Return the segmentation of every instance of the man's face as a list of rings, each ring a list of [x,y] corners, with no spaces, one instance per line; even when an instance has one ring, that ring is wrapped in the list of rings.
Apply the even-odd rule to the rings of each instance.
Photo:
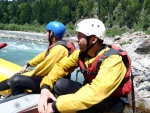
[[[86,50],[87,44],[86,35],[85,35],[82,33],[78,32],[77,37],[78,47],[79,45],[80,50],[84,52]]]

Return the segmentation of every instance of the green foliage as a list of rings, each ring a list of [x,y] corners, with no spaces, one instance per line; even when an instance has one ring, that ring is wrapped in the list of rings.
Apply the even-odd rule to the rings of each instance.
[[[39,22],[36,20],[38,19],[34,20],[31,24],[34,26],[38,26],[36,27],[40,26]]]
[[[11,24],[4,24],[0,23],[0,29],[2,30],[6,30],[19,31],[28,31],[41,32],[45,32],[45,26],[41,25],[38,26],[30,25],[27,23],[23,25]]]
[[[108,30],[107,32],[112,35],[119,34],[123,32],[127,32],[125,31],[129,29],[124,29],[122,28],[127,28],[136,30],[141,30],[149,33],[150,25],[150,0],[96,0],[14,0],[10,2],[5,0],[1,0],[3,1],[0,1],[0,23],[3,23],[5,26],[8,25],[8,27],[0,27],[13,30],[19,29],[22,30],[27,29],[31,30],[32,26],[39,27],[37,31],[42,31],[40,30],[39,30],[41,25],[45,25],[49,22],[54,20],[59,21],[65,24],[69,28],[68,32],[74,33],[72,26],[74,27],[75,24],[80,20],[86,18],[98,18],[103,21]],[[21,28],[17,27],[16,28],[17,24],[22,27]],[[27,26],[23,28],[22,25]],[[113,33],[111,28],[113,28]]]
[[[120,35],[126,32],[131,32],[133,30],[128,29],[125,27],[121,28],[117,27],[112,27],[114,28],[110,28],[106,30],[106,34],[108,37],[112,37],[116,35]]]
[[[75,25],[71,22],[72,23],[68,23],[66,26],[66,30],[67,28],[66,33],[68,35],[72,35],[76,34],[75,27]]]

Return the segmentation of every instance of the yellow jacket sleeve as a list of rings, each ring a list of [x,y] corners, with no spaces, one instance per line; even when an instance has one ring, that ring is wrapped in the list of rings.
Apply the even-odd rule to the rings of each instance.
[[[74,51],[69,57],[66,57],[57,63],[55,65],[51,71],[49,72],[48,76],[45,76],[42,81],[40,85],[41,87],[44,83],[45,84],[49,85],[51,90],[53,89],[53,85],[58,79],[64,77],[62,76],[66,76],[73,71],[78,67],[78,57],[75,57],[79,55],[79,50]]]
[[[54,46],[54,47],[50,49],[48,56],[44,59],[43,59],[45,55],[45,54],[44,52],[40,54],[32,60],[31,64],[35,64],[39,63],[35,69],[33,70],[32,75],[33,76],[44,76],[48,75],[48,74],[51,70],[53,67],[55,63],[59,62],[62,58],[67,57],[68,57],[68,52],[67,48],[61,45],[58,45]]]
[[[89,84],[87,84],[75,93],[73,94],[69,94],[60,96],[57,98],[56,105],[57,109],[61,112],[74,112],[80,110],[86,109],[91,107],[92,106],[101,102],[105,99],[112,94],[119,85],[123,79],[125,75],[126,71],[126,67],[125,67],[123,62],[122,61],[122,57],[118,55],[112,55],[104,61],[101,65],[97,75],[95,79]],[[70,68],[65,65],[61,65],[64,63],[58,63],[57,68],[58,69],[62,69],[55,73],[54,72],[49,75],[55,75],[55,77],[54,76],[50,76],[51,79],[49,79],[50,81],[46,80],[48,81],[44,82],[52,87],[53,82],[50,82],[52,78],[55,78],[57,75],[57,78],[61,76],[61,74],[62,74],[66,73],[67,69],[66,71],[63,71],[67,68],[68,69]],[[70,63],[74,64],[74,66],[77,66],[77,64],[76,64],[78,60],[77,61],[78,56],[73,55],[70,59],[66,60],[69,64]],[[93,57],[92,59],[88,60],[85,61],[86,66],[87,64],[91,65],[93,63],[94,59]],[[64,58],[61,62],[65,62]],[[54,70],[56,69],[55,67]],[[102,54],[101,52],[100,54]],[[73,68],[73,64],[72,66]],[[62,68],[63,66],[63,70]],[[71,62],[72,61],[74,62]]]
[[[36,66],[44,60],[44,56],[46,52],[47,51],[45,51],[41,53],[36,56],[30,61],[28,62],[30,65],[30,67],[35,67]]]

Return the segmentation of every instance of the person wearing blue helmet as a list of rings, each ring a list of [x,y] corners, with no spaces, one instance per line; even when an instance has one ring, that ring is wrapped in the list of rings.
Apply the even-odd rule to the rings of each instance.
[[[22,68],[18,73],[14,75],[9,79],[0,82],[0,91],[2,91],[10,88],[13,95],[15,95],[23,93],[27,91],[39,92],[40,90],[40,82],[41,82],[43,77],[47,75],[51,70],[55,64],[55,63],[59,62],[62,58],[67,57],[75,50],[75,46],[72,42],[68,41],[62,40],[65,34],[66,28],[61,22],[55,21],[51,21],[53,22],[48,23],[46,27],[47,33],[46,31],[46,36],[48,40],[49,44],[47,50],[44,51],[36,56],[31,60],[24,66]],[[35,67],[35,69],[31,71],[27,72],[26,71],[29,66],[31,67]],[[69,47],[68,45],[69,42]],[[70,45],[71,43],[71,47]]]
[[[55,21],[48,23],[46,27],[48,35],[48,40],[51,45],[52,42],[50,41],[54,40],[51,38],[55,37],[57,41],[58,40],[62,40],[62,39],[64,36],[66,29],[65,27],[62,23]]]

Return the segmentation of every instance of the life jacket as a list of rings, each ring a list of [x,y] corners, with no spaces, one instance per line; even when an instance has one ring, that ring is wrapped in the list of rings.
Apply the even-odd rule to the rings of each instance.
[[[59,41],[56,43],[51,44],[48,48],[44,57],[44,59],[48,56],[50,49],[57,45],[62,45],[67,48],[69,52],[68,55],[68,56],[74,52],[76,48],[75,47],[74,43],[70,41],[62,40],[60,41]]]
[[[123,80],[119,86],[114,92],[112,95],[115,96],[127,95],[131,90],[132,89],[131,86],[130,73],[131,75],[131,61],[129,57],[126,52],[119,48],[113,45],[108,45],[108,46],[110,49],[108,51],[104,52],[104,54],[97,56],[97,57],[89,68],[85,68],[87,67],[85,66],[84,61],[79,58],[79,63],[81,72],[83,75],[85,79],[84,83],[83,84],[89,83],[95,78],[97,74],[100,69],[100,66],[104,60],[108,58],[108,57],[112,55],[117,55],[115,54],[122,56],[122,59],[127,69],[127,71]]]

